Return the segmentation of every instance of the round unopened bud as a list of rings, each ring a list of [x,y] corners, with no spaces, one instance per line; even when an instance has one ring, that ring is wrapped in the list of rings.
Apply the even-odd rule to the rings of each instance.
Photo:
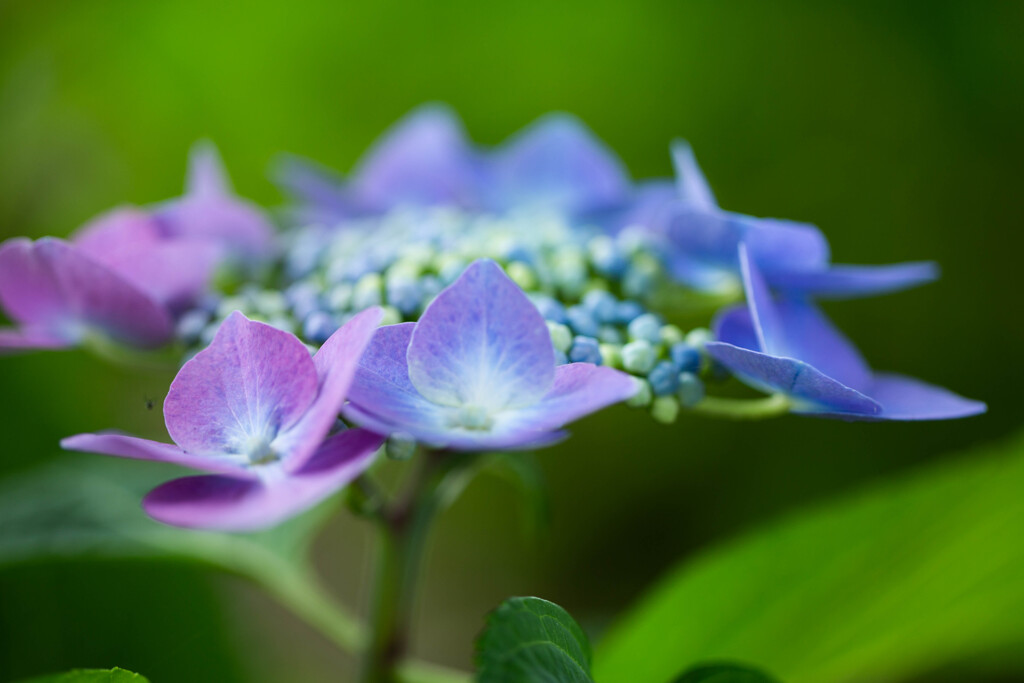
[[[669,361],[659,361],[648,375],[648,380],[655,395],[659,396],[670,395],[675,393],[679,386],[678,371],[673,363]]]
[[[677,392],[677,396],[680,402],[683,406],[688,408],[692,407],[701,401],[705,395],[705,388],[703,383],[697,375],[691,372],[681,372],[678,377],[679,384]]]
[[[598,341],[592,337],[578,335],[574,339],[568,354],[570,362],[585,362],[600,365],[602,360]]]
[[[554,348],[559,351],[567,353],[572,345],[573,341],[572,331],[566,326],[562,324],[548,321],[547,324]]]
[[[538,282],[537,277],[533,269],[528,265],[522,261],[517,260],[509,263],[505,268],[507,274],[522,290],[535,290],[538,286]]]
[[[632,340],[643,340],[649,342],[651,345],[660,343],[661,337],[661,322],[657,316],[650,313],[646,313],[634,319],[628,326],[628,334]]]
[[[655,351],[651,344],[644,340],[638,340],[629,343],[622,347],[621,355],[624,369],[633,374],[645,375],[651,371],[657,359]]]
[[[658,396],[652,401],[651,408],[651,414],[654,419],[664,424],[671,424],[675,422],[678,416],[679,410],[679,401],[673,396]]]
[[[622,362],[621,345],[610,343],[600,343],[599,349],[603,365],[615,368],[622,368]]]

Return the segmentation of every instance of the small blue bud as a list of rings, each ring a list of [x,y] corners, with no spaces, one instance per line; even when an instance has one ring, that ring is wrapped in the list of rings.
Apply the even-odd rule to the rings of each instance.
[[[681,404],[685,407],[692,407],[701,401],[705,395],[705,388],[703,383],[699,377],[695,374],[690,372],[684,372],[679,374],[678,379],[679,385],[676,393]]]
[[[644,340],[638,340],[626,344],[622,349],[622,360],[624,369],[631,373],[641,375],[645,375],[650,372],[653,368],[657,359],[654,349],[648,341]]]
[[[339,321],[331,314],[321,311],[315,311],[307,316],[303,321],[302,330],[302,335],[305,340],[317,344],[323,344],[340,326]]]
[[[670,356],[674,365],[679,372],[686,372],[695,373],[699,371],[702,363],[702,356],[699,350],[684,341],[674,344],[670,350]]]
[[[658,344],[660,341],[661,322],[657,316],[651,313],[647,313],[636,318],[628,324],[628,332],[631,339],[636,340],[644,340],[652,344]]]
[[[405,315],[411,315],[417,311],[421,302],[421,295],[416,281],[411,278],[401,277],[388,277],[386,286],[388,303],[396,308]]]
[[[627,325],[635,319],[644,313],[644,307],[636,301],[628,300],[618,302],[616,306],[615,318],[615,322],[622,325]]]
[[[554,353],[555,355],[555,361],[556,365],[564,365],[569,363],[568,355],[564,352],[556,349]]]
[[[579,335],[574,338],[572,346],[569,351],[568,357],[571,362],[585,362],[600,365],[602,360],[598,341],[592,337]]]
[[[606,276],[619,278],[628,266],[628,259],[626,254],[618,248],[613,239],[607,236],[599,236],[592,239],[588,245],[588,249],[591,261],[597,271]]]
[[[566,315],[569,326],[578,334],[591,337],[596,337],[599,333],[599,325],[589,310],[581,305],[575,305],[570,307],[566,311]]]
[[[566,309],[560,302],[549,296],[542,294],[531,294],[530,297],[532,301],[545,320],[562,324],[568,324],[568,319]]]
[[[599,330],[598,337],[601,342],[609,344],[621,344],[625,341],[624,336],[620,329],[611,325],[602,325]]]
[[[303,280],[294,283],[285,290],[284,294],[289,303],[296,318],[303,319],[311,313],[321,308],[320,295],[320,289],[314,282]]]
[[[666,361],[659,361],[648,375],[648,380],[655,395],[660,396],[674,394],[679,387],[679,373],[672,362]]]
[[[614,322],[616,317],[617,301],[613,295],[606,291],[600,290],[593,290],[586,293],[582,301],[582,305],[589,310],[599,323],[609,323]]]
[[[437,296],[444,287],[444,285],[439,277],[434,275],[424,275],[419,282],[419,286],[422,298],[422,307],[424,307]]]

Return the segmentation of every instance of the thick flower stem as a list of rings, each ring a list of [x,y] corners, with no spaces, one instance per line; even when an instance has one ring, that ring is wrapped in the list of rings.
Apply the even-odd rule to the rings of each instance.
[[[440,505],[439,480],[443,477],[442,454],[428,451],[422,454],[406,491],[390,508],[384,510],[378,519],[379,531],[377,541],[376,571],[371,633],[361,680],[365,683],[400,683],[398,664],[405,658],[418,576],[422,558],[432,522]]]

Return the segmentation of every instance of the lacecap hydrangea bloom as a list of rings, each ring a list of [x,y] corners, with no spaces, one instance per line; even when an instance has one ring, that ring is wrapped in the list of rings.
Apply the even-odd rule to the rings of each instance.
[[[284,334],[296,364],[299,346],[316,350],[378,306],[382,325],[362,357],[345,360],[357,371],[347,402],[331,409],[369,432],[452,451],[536,447],[562,438],[564,424],[619,400],[648,410],[661,422],[673,422],[683,408],[730,415],[716,388],[734,379],[782,399],[773,404],[788,411],[848,419],[943,419],[979,413],[985,405],[915,381],[872,372],[810,302],[811,298],[842,298],[889,292],[925,283],[938,275],[933,263],[864,266],[834,265],[825,236],[812,224],[747,216],[720,208],[688,145],[672,145],[676,179],[635,182],[612,150],[570,115],[548,115],[492,150],[472,143],[452,111],[430,105],[415,111],[377,142],[348,178],[293,158],[277,174],[295,200],[286,213],[292,223],[276,234],[260,209],[234,195],[214,148],[201,144],[192,151],[184,196],[146,209],[124,208],[105,214],[66,241],[14,239],[0,247],[0,302],[18,327],[0,334],[3,348],[68,347],[98,334],[138,348],[174,344],[187,362],[170,396],[186,396],[182,388],[247,325],[258,326],[260,338]],[[240,472],[293,470],[251,461],[252,449],[183,442],[177,426],[170,435],[189,456],[205,452],[220,466],[231,452],[249,459]],[[703,313],[714,329],[678,327],[679,311]],[[210,290],[213,271],[229,263],[236,269],[223,288]],[[278,362],[255,353],[236,356],[237,373],[249,362],[272,366]],[[304,462],[275,445],[273,462]],[[181,417],[171,410],[168,427]]]

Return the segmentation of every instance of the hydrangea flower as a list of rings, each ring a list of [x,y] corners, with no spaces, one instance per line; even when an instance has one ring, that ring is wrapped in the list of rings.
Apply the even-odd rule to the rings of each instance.
[[[144,508],[154,519],[178,526],[240,531],[269,527],[310,507],[354,479],[369,466],[383,438],[359,428],[329,436],[352,380],[357,360],[369,342],[381,317],[381,309],[370,309],[359,314],[332,335],[312,358],[303,343],[292,335],[234,312],[223,324],[209,347],[184,364],[172,384],[163,407],[166,425],[174,445],[116,433],[79,434],[61,441],[66,449],[172,463],[212,473],[173,480],[154,489],[144,498]]]
[[[513,449],[547,445],[563,438],[562,425],[634,395],[636,381],[617,370],[585,363],[556,366],[555,353],[547,325],[535,306],[495,262],[484,259],[475,262],[428,306],[417,323],[406,323],[380,328],[360,362],[343,415],[364,427],[385,434],[399,434],[437,447],[461,450]]]
[[[302,202],[295,216],[300,222],[331,224],[356,215],[377,215],[401,206],[447,206],[501,213],[513,210],[544,208],[572,216],[585,216],[622,206],[631,195],[630,180],[619,159],[577,119],[565,114],[548,115],[522,131],[491,153],[479,150],[469,140],[460,121],[450,109],[439,105],[428,105],[414,110],[385,134],[362,159],[347,182],[331,172],[295,157],[287,160],[278,176],[283,188]]]
[[[722,210],[718,205],[689,145],[678,141],[671,147],[677,177],[674,190],[661,183],[647,187],[627,221],[649,227],[666,242],[669,250],[668,262],[673,275],[683,283],[700,290],[718,292],[737,290],[742,286],[736,250],[742,241],[771,288],[815,297],[846,298],[891,292],[934,280],[939,273],[934,263],[915,262],[881,266],[831,265],[828,242],[815,225],[785,220],[753,217]]]
[[[748,305],[729,308],[717,318],[715,326],[716,341],[704,345],[707,352],[753,388],[790,397],[793,412],[853,420],[925,420],[958,418],[982,413],[987,409],[984,403],[964,398],[944,389],[901,375],[873,372],[853,345],[833,326],[813,304],[801,298],[787,298],[776,302],[745,244],[738,249]]]
[[[201,142],[195,145],[190,154],[186,183],[185,194],[158,207],[155,214],[165,237],[173,239],[191,239],[209,241],[221,247],[227,254],[248,260],[265,258],[275,250],[274,229],[261,210],[255,205],[235,195],[216,148],[211,143]]]
[[[58,238],[43,238],[34,242],[26,238],[14,238],[0,245],[0,304],[18,328],[0,330],[0,350],[55,349],[78,345],[91,335],[100,335],[126,345],[147,348],[159,347],[169,340],[173,331],[173,321],[169,310],[142,286],[90,256],[81,248]]]

